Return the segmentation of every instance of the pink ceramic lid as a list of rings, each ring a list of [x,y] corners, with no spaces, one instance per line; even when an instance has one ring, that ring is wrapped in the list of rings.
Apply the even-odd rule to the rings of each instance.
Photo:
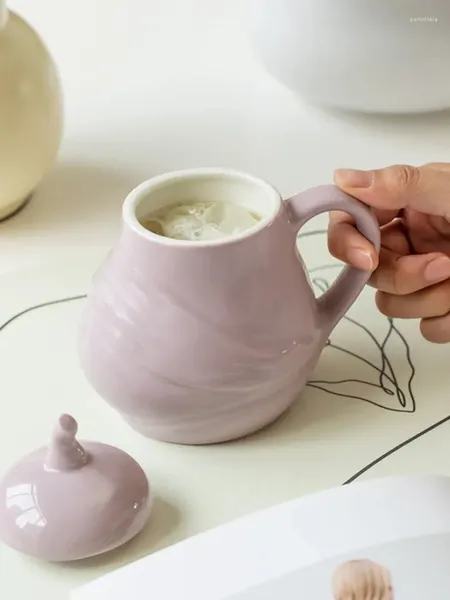
[[[111,550],[130,540],[143,528],[151,510],[151,494],[145,473],[133,458],[117,448],[102,443],[88,442],[79,443],[76,438],[78,426],[74,418],[69,415],[61,415],[48,447],[39,449],[25,457],[9,470],[0,483],[0,540],[9,546],[23,553],[50,561],[66,561],[84,558]]]

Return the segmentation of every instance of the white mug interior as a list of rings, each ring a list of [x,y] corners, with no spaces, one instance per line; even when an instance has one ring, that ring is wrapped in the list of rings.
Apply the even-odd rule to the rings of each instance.
[[[274,219],[280,209],[282,200],[280,194],[272,185],[261,179],[245,173],[224,169],[204,168],[170,172],[144,182],[132,191],[125,200],[123,208],[123,217],[126,224],[141,235],[156,237],[171,243],[213,245],[236,240],[251,235],[264,228]],[[256,226],[238,234],[227,236],[224,240],[205,241],[177,240],[157,236],[145,228],[141,222],[163,207],[182,202],[202,202],[223,201],[235,203],[257,214],[261,219]]]

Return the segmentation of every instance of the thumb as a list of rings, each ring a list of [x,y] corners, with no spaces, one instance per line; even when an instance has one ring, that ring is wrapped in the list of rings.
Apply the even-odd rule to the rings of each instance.
[[[450,218],[450,172],[447,166],[438,169],[435,165],[425,165],[421,167],[417,167],[406,165],[393,165],[385,168],[367,171],[338,169],[335,173],[335,184],[343,190],[376,210],[397,212],[405,208],[410,208],[423,213]]]

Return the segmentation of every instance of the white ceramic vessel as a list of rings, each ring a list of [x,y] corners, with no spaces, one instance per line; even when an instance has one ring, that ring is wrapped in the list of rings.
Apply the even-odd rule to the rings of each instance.
[[[0,0],[0,220],[12,215],[25,203],[55,159],[59,148],[62,134],[62,102],[58,75],[52,58],[38,35],[23,19],[6,8],[4,0]]]
[[[248,0],[248,22],[253,45],[268,70],[275,78],[314,103],[340,109],[368,112],[388,112],[392,113],[432,111],[450,107],[450,2],[444,0]]]

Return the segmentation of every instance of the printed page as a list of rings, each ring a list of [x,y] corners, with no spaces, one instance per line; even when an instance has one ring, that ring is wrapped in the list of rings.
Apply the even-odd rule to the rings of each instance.
[[[122,600],[147,591],[159,600],[270,600],[277,598],[292,600],[299,598],[346,600],[424,600],[439,600],[450,582],[450,576],[447,563],[450,549],[450,514],[447,507],[450,497],[450,478],[418,476],[412,477],[385,478],[346,486],[307,496],[249,516],[193,538],[155,554],[74,591],[73,600]]]

